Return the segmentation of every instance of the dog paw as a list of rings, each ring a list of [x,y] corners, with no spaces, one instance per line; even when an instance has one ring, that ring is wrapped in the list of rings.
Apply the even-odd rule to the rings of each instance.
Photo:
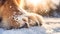
[[[40,26],[45,22],[42,16],[34,13],[31,13],[27,14],[27,22],[26,22],[28,27],[35,26]]]
[[[44,23],[44,20],[42,16],[34,13],[27,13],[20,15],[16,15],[15,14],[14,19],[18,24],[19,22],[19,26],[20,28],[27,27],[40,26]]]

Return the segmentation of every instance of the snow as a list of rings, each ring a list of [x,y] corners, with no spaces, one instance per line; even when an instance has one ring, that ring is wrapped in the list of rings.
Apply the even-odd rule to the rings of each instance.
[[[53,22],[48,22],[47,19],[45,19],[47,22],[41,27],[37,26],[28,28],[16,29],[9,30],[5,30],[1,28],[0,29],[0,34],[60,34],[60,24],[59,17],[58,20],[59,22],[56,21],[58,19],[57,18],[53,19],[51,18],[50,18]],[[55,20],[55,22],[53,21],[54,20]],[[48,20],[49,20],[49,19],[48,18]]]
[[[45,31],[46,30],[42,27],[33,27],[29,28],[26,28],[18,29],[6,30],[0,29],[0,34],[46,34]]]
[[[60,18],[48,18],[46,19],[47,23],[44,24],[45,30],[46,28],[46,33],[49,34],[60,34]],[[48,20],[47,21],[47,19],[48,19]],[[48,21],[49,21],[49,22],[48,23]]]

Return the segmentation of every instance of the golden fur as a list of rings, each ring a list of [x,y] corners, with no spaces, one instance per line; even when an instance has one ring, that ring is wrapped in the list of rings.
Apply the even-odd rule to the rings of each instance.
[[[20,28],[24,26],[25,27],[36,26],[34,25],[38,24],[38,26],[41,25],[43,25],[41,24],[45,22],[44,21],[43,17],[37,14],[31,13],[29,13],[24,10],[20,7],[20,0],[0,0],[0,27],[1,27],[5,29],[18,28]],[[27,25],[28,26],[26,26],[26,25]]]

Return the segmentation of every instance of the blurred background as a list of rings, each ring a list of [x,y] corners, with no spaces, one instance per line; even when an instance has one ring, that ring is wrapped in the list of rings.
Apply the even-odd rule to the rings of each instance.
[[[28,12],[33,12],[41,15],[47,17],[60,17],[60,0],[21,0],[21,5],[20,6]]]

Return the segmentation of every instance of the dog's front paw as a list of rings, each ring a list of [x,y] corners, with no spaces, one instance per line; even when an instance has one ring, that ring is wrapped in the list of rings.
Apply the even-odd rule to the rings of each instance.
[[[28,27],[37,26],[41,26],[44,22],[44,20],[42,16],[34,13],[26,13],[28,14],[24,14],[16,16],[15,14],[14,19],[18,24],[19,22],[19,26],[20,28],[23,27]]]
[[[33,26],[40,26],[45,22],[42,16],[34,13],[31,13],[27,14],[27,22],[26,22],[28,27]]]

